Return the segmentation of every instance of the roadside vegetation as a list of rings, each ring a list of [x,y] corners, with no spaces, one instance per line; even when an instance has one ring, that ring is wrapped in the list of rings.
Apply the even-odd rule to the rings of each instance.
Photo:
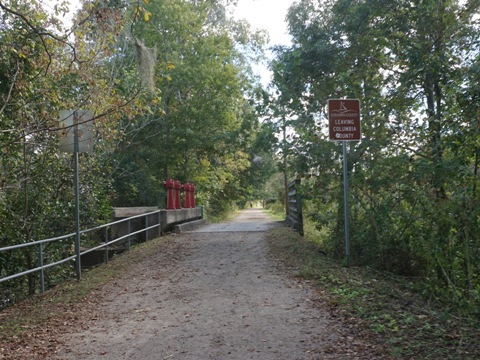
[[[326,306],[333,318],[340,320],[345,324],[352,338],[367,341],[388,358],[411,359],[477,359],[480,354],[480,324],[477,320],[466,317],[462,313],[444,306],[439,302],[422,294],[419,290],[422,286],[421,280],[399,276],[391,273],[382,272],[366,267],[345,267],[324,255],[321,247],[314,242],[302,237],[290,229],[281,227],[271,231],[268,236],[269,246],[274,257],[282,261],[294,275],[312,282],[317,290],[319,306]]]
[[[408,279],[418,279],[418,293],[467,318],[480,320],[480,86],[480,5],[479,1],[439,0],[392,1],[388,0],[338,0],[332,1],[300,0],[291,5],[287,18],[292,44],[275,48],[276,57],[272,63],[274,87],[279,90],[270,103],[271,122],[277,127],[279,164],[289,180],[302,179],[303,217],[311,223],[310,234],[316,233],[317,244],[328,256],[341,262],[345,257],[342,146],[338,141],[329,141],[328,99],[361,99],[361,141],[348,142],[347,148],[352,265],[361,268],[370,268]]]

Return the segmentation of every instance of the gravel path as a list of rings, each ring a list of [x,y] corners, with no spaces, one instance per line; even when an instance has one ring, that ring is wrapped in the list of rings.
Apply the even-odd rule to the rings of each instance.
[[[100,290],[101,304],[98,313],[81,331],[65,334],[61,341],[66,344],[57,354],[57,359],[134,359],[149,360],[178,359],[326,359],[331,358],[327,350],[335,345],[336,339],[335,326],[323,311],[312,306],[310,300],[314,295],[314,291],[300,281],[285,275],[268,255],[267,245],[264,238],[265,231],[281,224],[271,221],[260,209],[244,210],[233,222],[207,225],[195,231],[182,234],[175,238],[175,245],[166,253],[153,255],[133,269],[130,275],[105,286]]]

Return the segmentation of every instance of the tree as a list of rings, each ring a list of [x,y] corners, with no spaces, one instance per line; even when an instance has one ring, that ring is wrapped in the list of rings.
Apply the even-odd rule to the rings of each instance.
[[[82,226],[96,225],[108,219],[110,215],[108,200],[109,179],[105,153],[117,140],[114,123],[124,114],[138,112],[138,108],[130,105],[138,92],[133,90],[120,95],[115,92],[115,66],[122,67],[119,61],[104,61],[105,57],[112,59],[115,48],[115,31],[124,26],[120,17],[112,19],[108,28],[98,28],[99,6],[86,1],[71,29],[65,29],[58,16],[69,9],[62,5],[55,6],[55,14],[48,14],[37,1],[0,1],[2,15],[0,25],[0,216],[1,231],[0,247],[52,237],[71,232],[73,228],[73,173],[71,156],[58,152],[58,133],[66,129],[59,126],[59,111],[63,109],[90,109],[95,113],[94,120],[95,131],[101,139],[94,154],[81,157]],[[36,267],[37,257],[35,251],[18,251],[0,254],[0,273],[6,274]],[[47,256],[53,261],[71,250],[70,244],[65,243],[58,245],[49,245]],[[47,282],[55,282],[55,278],[71,271],[62,269],[49,271]],[[24,289],[22,280],[15,280],[4,286],[19,292]],[[35,276],[31,274],[28,278],[28,291],[32,294],[35,290]],[[7,297],[11,300],[15,298],[13,294]]]
[[[329,227],[332,236],[325,244],[336,254],[341,254],[341,216],[339,151],[334,144],[326,144],[326,99],[343,97],[360,98],[362,103],[362,142],[351,144],[349,154],[349,173],[351,177],[352,243],[356,261],[405,274],[421,275],[433,280],[431,289],[438,289],[439,284],[460,303],[478,300],[478,284],[472,282],[475,271],[471,258],[479,249],[478,233],[469,224],[478,224],[478,216],[473,209],[479,206],[474,190],[478,183],[478,133],[476,111],[478,101],[468,89],[476,88],[472,76],[478,60],[478,3],[473,1],[462,4],[456,1],[391,1],[387,0],[359,1],[343,0],[321,3],[305,0],[291,6],[288,17],[294,44],[289,48],[277,48],[277,59],[273,62],[274,82],[283,101],[299,119],[294,124],[296,132],[296,162],[316,175],[316,180],[310,180],[311,192],[314,196],[312,217],[320,227]]]
[[[151,205],[162,204],[161,182],[170,177],[178,178],[183,182],[195,182],[200,198],[213,204],[219,209],[233,202],[242,193],[238,179],[241,172],[247,171],[250,164],[248,152],[249,134],[257,120],[250,115],[251,110],[244,94],[251,91],[244,58],[237,49],[238,25],[225,17],[225,9],[220,2],[188,2],[165,1],[152,3],[147,8],[151,15],[149,24],[139,23],[132,27],[132,37],[157,54],[155,65],[155,92],[161,94],[159,101],[150,103],[151,114],[138,119],[139,123],[144,125],[127,140],[125,149],[118,153],[124,159],[121,168],[132,167],[130,174],[118,174],[116,189],[140,189],[140,178],[144,188],[131,201],[138,202],[145,198],[144,193],[157,194],[151,198]],[[248,38],[252,38],[244,29],[240,29]],[[146,178],[150,186],[144,186]]]

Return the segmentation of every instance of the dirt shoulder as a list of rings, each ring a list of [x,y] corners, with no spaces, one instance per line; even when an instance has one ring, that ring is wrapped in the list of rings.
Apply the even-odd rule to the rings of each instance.
[[[129,270],[98,287],[79,304],[61,305],[61,315],[29,330],[17,340],[0,343],[0,359],[19,359],[27,353],[31,359],[263,359],[338,359],[348,357],[354,359],[379,359],[372,346],[349,335],[348,329],[321,306],[321,293],[308,282],[292,276],[269,255],[266,232],[282,224],[270,220],[261,210],[244,210],[233,222],[203,226],[196,231],[170,237],[168,241],[150,249],[146,257],[132,265]]]

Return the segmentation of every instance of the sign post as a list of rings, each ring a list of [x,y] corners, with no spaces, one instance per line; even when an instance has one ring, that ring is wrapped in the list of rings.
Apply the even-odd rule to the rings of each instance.
[[[81,277],[81,266],[80,237],[80,201],[79,178],[79,143],[78,114],[74,112],[74,117],[73,121],[74,125],[74,160],[75,196],[75,203],[76,225],[75,247],[76,259],[76,268],[77,280],[80,281]]]
[[[348,197],[348,175],[347,152],[346,141],[357,141],[361,140],[360,121],[360,101],[357,99],[328,99],[329,137],[331,141],[341,141],[343,150],[343,172],[344,194],[344,211],[345,233],[345,251],[348,268],[350,266],[350,231]]]
[[[75,242],[76,266],[77,281],[81,279],[81,266],[80,243],[80,200],[79,177],[79,152],[90,152],[93,148],[93,137],[88,125],[93,116],[92,112],[87,110],[62,110],[60,113],[60,118],[59,122],[64,129],[60,135],[60,151],[65,152],[72,152],[74,157],[74,176],[75,198],[76,231]]]

